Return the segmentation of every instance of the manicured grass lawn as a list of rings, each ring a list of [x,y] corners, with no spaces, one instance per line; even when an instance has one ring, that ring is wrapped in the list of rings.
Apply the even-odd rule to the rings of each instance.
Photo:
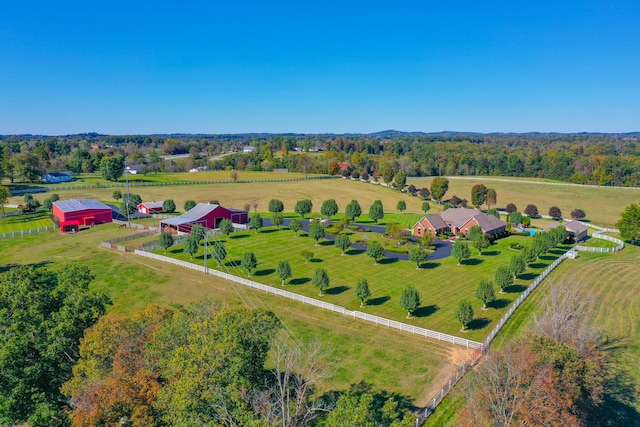
[[[133,233],[128,229],[122,229],[112,224],[103,224],[74,234],[64,234],[52,231],[0,240],[0,273],[17,264],[31,264],[57,270],[72,262],[88,266],[96,276],[91,288],[107,291],[115,304],[109,310],[121,313],[131,313],[150,303],[168,304],[172,303],[185,304],[205,296],[232,306],[260,307],[273,310],[282,321],[286,332],[294,338],[304,341],[316,339],[331,349],[330,359],[335,361],[335,375],[321,385],[319,392],[331,390],[347,390],[353,383],[367,382],[375,389],[398,393],[419,405],[425,404],[451,374],[465,349],[403,333],[398,331],[343,317],[317,308],[286,300],[179,267],[139,257],[130,253],[117,252],[99,247],[100,241]]]
[[[618,244],[602,239],[592,238],[590,238],[583,242],[580,242],[579,245],[584,246],[592,247],[607,248],[613,248],[618,246]]]
[[[377,265],[360,250],[351,249],[345,257],[331,242],[325,240],[318,246],[303,232],[297,239],[289,229],[266,228],[259,232],[251,231],[232,234],[230,239],[224,239],[228,255],[222,270],[244,277],[247,273],[240,266],[240,261],[245,251],[254,251],[259,263],[252,280],[279,287],[281,281],[274,271],[279,261],[286,260],[291,264],[293,276],[285,287],[291,291],[330,302],[352,310],[356,309],[438,331],[479,341],[484,339],[496,322],[536,275],[567,249],[555,249],[526,271],[506,293],[498,295],[498,300],[486,311],[481,310],[481,302],[475,298],[476,288],[481,279],[493,279],[497,266],[509,264],[511,256],[520,252],[509,249],[509,243],[517,242],[525,246],[531,244],[532,238],[515,236],[499,240],[479,257],[475,249],[472,258],[459,266],[454,258],[426,262],[419,271],[413,262],[385,258]],[[417,288],[421,294],[422,305],[413,318],[405,319],[406,313],[399,305],[400,295],[405,286],[410,284]],[[472,302],[476,315],[468,333],[459,333],[460,326],[455,319],[454,313],[460,299],[467,299]],[[316,268],[326,268],[331,280],[330,288],[324,296],[318,296],[318,291],[311,283]],[[354,293],[355,283],[360,278],[367,278],[372,294],[367,306],[361,309]],[[171,247],[168,255],[188,261],[190,256],[182,251],[182,247]],[[300,253],[303,249],[314,252],[314,257],[307,265]],[[202,247],[193,262],[203,263]],[[362,233],[352,234],[352,240],[361,239]],[[371,238],[380,238],[376,234],[370,233]]]
[[[471,200],[471,186],[482,182],[489,188],[494,188],[497,193],[497,207],[504,207],[509,203],[514,203],[522,213],[527,204],[533,204],[537,206],[540,214],[546,215],[551,206],[559,206],[564,216],[568,218],[572,210],[578,208],[583,209],[587,215],[586,219],[602,226],[611,227],[620,219],[620,215],[626,206],[637,200],[640,196],[640,189],[633,188],[627,189],[621,189],[601,187],[597,188],[580,186],[533,184],[529,185],[519,182],[491,181],[482,177],[475,177],[468,179],[450,177],[449,189],[445,196],[445,200],[454,195]],[[408,180],[408,184],[413,184],[418,188],[429,187],[433,178],[413,178]],[[510,178],[499,177],[491,177],[506,181]],[[513,178],[519,180],[522,178]]]
[[[47,211],[39,211],[37,212],[0,218],[0,234],[33,229],[42,228],[54,225],[54,224],[50,217],[50,213]]]

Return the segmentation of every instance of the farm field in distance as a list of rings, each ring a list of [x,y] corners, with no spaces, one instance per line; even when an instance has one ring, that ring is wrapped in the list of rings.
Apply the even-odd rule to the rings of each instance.
[[[640,202],[640,188],[615,188],[580,186],[570,185],[526,184],[519,182],[520,178],[486,177],[449,177],[449,189],[445,196],[445,200],[454,195],[470,200],[471,189],[473,185],[482,183],[488,188],[494,188],[497,193],[497,206],[503,208],[509,203],[514,203],[522,213],[527,204],[533,204],[537,206],[540,214],[546,215],[551,206],[558,206],[561,210],[564,217],[569,218],[572,210],[577,208],[582,209],[587,213],[586,220],[602,226],[613,228],[620,217],[621,213],[628,204]],[[433,178],[410,178],[407,182],[419,188],[430,185]]]

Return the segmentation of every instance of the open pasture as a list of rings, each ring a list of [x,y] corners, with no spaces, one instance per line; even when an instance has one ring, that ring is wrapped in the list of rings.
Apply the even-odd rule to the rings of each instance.
[[[101,248],[98,242],[132,233],[130,229],[122,229],[112,224],[104,224],[72,234],[61,234],[57,230],[0,240],[1,263],[0,272],[5,271],[13,265],[28,264],[58,270],[72,262],[88,266],[96,276],[91,288],[108,292],[113,301],[112,312],[130,313],[150,303],[168,304],[173,303],[185,304],[206,296],[233,306],[261,307],[273,310],[282,320],[286,333],[302,341],[317,339],[331,349],[331,359],[335,360],[335,375],[322,385],[322,391],[348,389],[351,384],[363,381],[378,390],[385,390],[405,396],[417,405],[425,404],[440,387],[453,371],[469,354],[462,348],[358,321],[352,321],[341,316],[313,307],[282,299],[192,271],[134,255]]]
[[[223,206],[242,209],[246,204],[250,204],[252,212],[257,202],[257,211],[267,212],[269,200],[275,198],[283,200],[285,212],[294,212],[295,203],[302,199],[311,199],[313,203],[313,212],[319,213],[323,200],[334,198],[342,212],[351,200],[358,200],[364,213],[367,213],[374,200],[381,199],[386,213],[398,213],[396,207],[398,200],[405,200],[407,207],[406,212],[421,213],[422,199],[386,187],[357,181],[336,178],[326,179],[274,182],[264,182],[179,185],[145,186],[130,186],[130,192],[141,196],[144,201],[173,199],[178,209],[182,210],[185,201],[191,199],[197,202],[206,202],[217,199]],[[61,199],[84,198],[92,198],[111,203],[117,202],[111,197],[115,189],[124,192],[125,188],[86,188],[88,189],[56,190]],[[44,194],[34,196],[42,201],[48,195]],[[12,197],[13,203],[19,202],[22,197]],[[432,204],[432,211],[436,210],[435,204]]]
[[[561,210],[564,217],[569,218],[572,210],[578,208],[583,209],[587,215],[586,220],[602,226],[613,227],[620,218],[621,213],[628,204],[640,202],[640,188],[631,188],[625,189],[615,188],[533,183],[529,184],[521,182],[519,178],[515,179],[492,177],[449,177],[449,189],[445,195],[444,199],[448,199],[454,195],[471,201],[471,188],[476,184],[483,184],[489,188],[495,188],[497,195],[497,206],[503,208],[509,203],[514,203],[522,213],[527,204],[533,204],[537,206],[540,214],[546,215],[551,206],[558,206]],[[407,184],[412,184],[419,188],[430,187],[432,178],[410,178]]]
[[[38,211],[38,212],[15,215],[8,216],[0,219],[0,234],[43,228],[54,225],[47,211]]]
[[[472,258],[460,265],[451,257],[435,261],[426,261],[418,271],[414,262],[387,258],[374,265],[373,260],[360,250],[351,248],[345,256],[329,241],[322,239],[319,246],[303,232],[297,238],[289,229],[270,227],[257,232],[251,231],[232,234],[229,239],[223,238],[228,254],[221,269],[235,275],[246,276],[246,272],[240,266],[240,261],[245,251],[254,251],[258,261],[258,267],[253,276],[253,280],[279,287],[281,282],[274,271],[279,261],[286,260],[291,264],[293,276],[285,287],[290,291],[325,300],[352,310],[356,309],[422,327],[478,341],[482,341],[509,306],[535,277],[564,251],[566,247],[552,250],[517,279],[514,285],[503,294],[497,294],[497,299],[488,310],[481,310],[481,302],[475,298],[476,288],[481,279],[493,280],[496,269],[501,265],[508,266],[511,256],[520,253],[509,248],[509,244],[516,242],[525,246],[531,244],[532,237],[514,236],[499,240],[479,257],[477,250],[472,249]],[[422,305],[413,318],[405,319],[406,313],[399,305],[400,295],[404,287],[409,284],[417,288],[421,295]],[[460,326],[453,315],[460,299],[467,299],[472,302],[476,315],[468,333],[459,333]],[[332,281],[324,296],[318,296],[318,291],[311,283],[316,268],[326,268]],[[368,280],[372,295],[367,306],[361,309],[355,294],[355,283],[360,277]],[[187,261],[191,258],[181,246],[169,248],[168,255]],[[301,253],[304,249],[311,251],[315,256],[307,264]],[[203,264],[203,247],[192,261]],[[353,240],[360,239],[363,233],[351,235]],[[208,263],[209,267],[216,267],[216,263],[209,258]],[[364,233],[373,237],[378,235]]]

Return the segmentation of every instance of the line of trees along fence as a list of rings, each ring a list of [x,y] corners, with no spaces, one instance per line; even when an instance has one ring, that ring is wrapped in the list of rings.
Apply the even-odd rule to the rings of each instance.
[[[4,233],[0,234],[0,238],[12,237],[21,235],[38,233],[50,230],[57,228],[56,226],[52,225],[53,226],[42,227],[33,229],[23,230],[12,232]]]
[[[543,185],[569,186],[580,187],[602,188],[607,189],[619,189],[640,190],[640,187],[637,186],[633,187],[611,186],[604,186],[589,184],[580,184],[565,182],[554,182],[538,181],[520,180],[502,179],[498,178],[476,177],[450,176],[446,176],[447,179],[474,180],[493,181],[497,182],[516,183],[526,184]],[[429,178],[427,177],[414,177],[417,178]]]
[[[209,268],[206,273],[246,286],[264,291],[290,299],[308,304],[342,314],[351,317],[360,319],[377,324],[401,330],[415,334],[455,344],[474,349],[480,348],[482,344],[477,342],[403,323],[357,311],[353,311],[336,305],[263,284],[247,279],[213,269]],[[136,250],[135,254],[146,257],[199,271],[205,273],[205,267],[199,265],[144,251]]]

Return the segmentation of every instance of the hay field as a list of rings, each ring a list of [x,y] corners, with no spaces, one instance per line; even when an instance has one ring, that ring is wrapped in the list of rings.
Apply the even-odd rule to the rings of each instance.
[[[489,188],[494,188],[497,193],[497,207],[504,207],[509,203],[514,203],[522,212],[527,204],[533,204],[537,206],[540,214],[547,214],[550,207],[555,205],[559,207],[565,217],[569,217],[572,210],[578,208],[583,209],[587,215],[586,219],[596,224],[613,228],[621,213],[628,204],[640,202],[640,188],[631,188],[627,189],[565,185],[546,184],[531,180],[531,184],[517,182],[525,179],[516,178],[512,179],[500,177],[448,177],[450,184],[445,200],[454,195],[471,200],[471,189],[473,185],[482,183]],[[410,178],[407,183],[414,185],[418,188],[429,187],[433,178]]]

